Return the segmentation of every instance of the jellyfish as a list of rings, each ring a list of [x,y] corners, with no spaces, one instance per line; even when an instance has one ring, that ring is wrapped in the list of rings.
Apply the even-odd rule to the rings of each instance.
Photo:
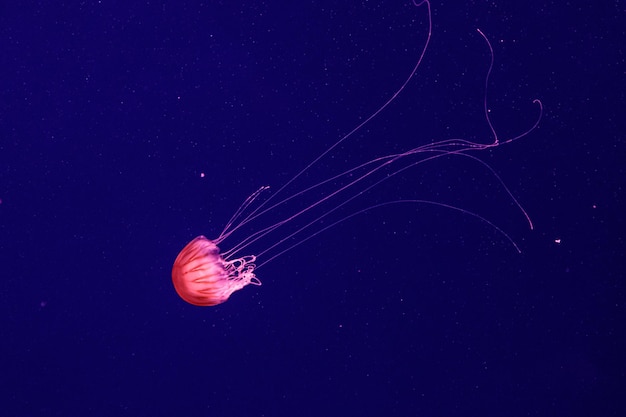
[[[263,265],[330,228],[355,216],[382,206],[397,204],[430,204],[458,211],[474,217],[490,226],[507,239],[519,253],[519,247],[503,230],[482,216],[459,207],[431,200],[407,199],[386,201],[354,211],[313,231],[312,226],[319,225],[333,213],[368,191],[395,176],[420,164],[446,156],[457,156],[469,158],[484,166],[497,180],[511,200],[525,217],[529,227],[533,228],[532,221],[524,209],[497,174],[491,167],[472,154],[513,142],[526,136],[538,126],[543,113],[543,105],[539,99],[532,100],[538,106],[538,115],[533,125],[522,133],[504,140],[500,139],[491,121],[487,104],[487,89],[494,61],[494,52],[488,38],[481,30],[477,29],[488,47],[491,59],[484,80],[484,117],[493,138],[490,143],[482,143],[461,139],[448,139],[430,143],[398,153],[382,156],[356,165],[311,186],[283,197],[287,187],[335,149],[339,145],[354,135],[389,106],[404,89],[414,76],[421,64],[431,39],[432,27],[432,14],[429,0],[413,1],[414,6],[426,6],[428,25],[427,37],[420,51],[415,65],[399,88],[373,113],[308,164],[262,203],[257,203],[258,199],[270,186],[262,186],[245,200],[230,219],[218,237],[213,240],[201,235],[188,243],[181,251],[175,260],[172,271],[172,279],[175,290],[184,301],[197,306],[215,306],[226,302],[233,293],[249,285],[261,285],[261,281],[256,277],[256,271]],[[300,206],[279,220],[248,234],[226,251],[221,251],[219,246],[237,231],[279,208],[320,189],[326,190],[314,201]],[[300,218],[306,214],[312,216],[292,231],[277,238],[256,255],[240,255],[251,245]],[[256,260],[273,251],[270,257],[257,265]],[[335,203],[329,208],[322,205],[334,199]]]
[[[186,245],[175,260],[172,275],[173,282],[176,290],[182,299],[191,304],[201,306],[212,306],[220,304],[226,301],[232,293],[250,284],[260,285],[261,284],[254,274],[254,266],[255,256],[251,255],[236,259],[226,260],[219,254],[219,249],[215,243],[201,235],[194,239]]]

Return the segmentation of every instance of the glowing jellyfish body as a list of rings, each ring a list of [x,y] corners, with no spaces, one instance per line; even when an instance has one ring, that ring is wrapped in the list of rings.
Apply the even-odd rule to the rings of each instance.
[[[198,236],[185,246],[176,258],[172,271],[172,278],[174,286],[179,296],[188,303],[199,306],[214,306],[227,301],[231,294],[249,284],[260,285],[260,281],[254,276],[255,256],[248,256],[228,261],[224,260],[220,254],[217,245],[210,240],[203,236]]]
[[[329,222],[327,216],[382,183],[412,167],[446,156],[465,157],[478,162],[488,169],[526,218],[531,230],[533,225],[528,215],[492,168],[471,154],[503,145],[524,137],[537,127],[542,116],[543,108],[539,100],[532,101],[539,106],[539,116],[533,125],[523,133],[503,140],[499,139],[491,121],[488,107],[486,90],[493,65],[493,50],[486,36],[479,30],[490,51],[491,61],[485,77],[484,117],[492,135],[492,141],[488,143],[473,142],[465,139],[450,139],[429,143],[400,153],[382,156],[356,165],[309,187],[279,198],[286,188],[339,145],[360,130],[387,107],[405,88],[421,64],[431,38],[432,16],[428,0],[418,2],[414,0],[415,6],[426,5],[428,18],[428,35],[413,69],[403,83],[388,100],[373,113],[314,160],[262,203],[252,210],[251,205],[268,186],[263,186],[247,198],[231,218],[220,235],[214,241],[200,235],[185,246],[176,259],[172,271],[173,284],[180,297],[188,303],[199,306],[214,306],[225,302],[235,292],[250,284],[262,285],[255,275],[255,269],[324,231],[354,216],[384,205],[406,203],[432,204],[459,211],[474,217],[498,231],[519,251],[514,241],[503,231],[484,217],[467,210],[443,203],[416,199],[406,199],[383,202],[354,211],[335,221]],[[276,222],[270,222],[269,226],[256,228],[228,250],[221,254],[218,246],[235,232],[268,214],[314,190],[325,189],[330,186],[335,188],[323,192],[311,203],[299,206]],[[273,241],[255,256],[238,256],[251,245],[306,214],[313,216]],[[260,265],[255,264],[256,259],[270,251],[274,253]],[[323,209],[322,203],[330,204],[331,199],[337,202],[329,208]],[[311,231],[311,226],[318,226],[316,230]]]

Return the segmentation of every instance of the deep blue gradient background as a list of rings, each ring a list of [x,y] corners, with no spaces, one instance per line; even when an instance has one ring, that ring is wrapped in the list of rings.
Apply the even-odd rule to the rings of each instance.
[[[197,234],[215,238],[240,203],[262,184],[277,188],[386,101],[407,77],[427,37],[426,9],[408,1],[332,2],[100,2],[4,2],[0,7],[0,350],[0,416],[626,416],[624,186],[624,5],[617,2],[433,2],[433,39],[415,79],[388,109],[293,185],[292,191],[366,159],[449,138],[463,138],[488,144],[492,139],[482,113],[483,83],[490,55],[476,28],[482,28],[494,45],[496,62],[488,93],[492,119],[502,139],[531,127],[538,113],[531,99],[540,98],[546,107],[540,127],[525,139],[475,155],[494,168],[532,217],[534,231],[486,167],[463,158],[442,158],[407,171],[357,202],[344,212],[399,198],[419,198],[454,205],[484,217],[508,233],[523,251],[520,255],[500,233],[470,215],[427,205],[395,205],[367,212],[323,233],[259,269],[262,287],[245,287],[222,306],[201,309],[182,302],[171,287],[170,270],[178,251]],[[264,221],[281,220],[279,210]]]

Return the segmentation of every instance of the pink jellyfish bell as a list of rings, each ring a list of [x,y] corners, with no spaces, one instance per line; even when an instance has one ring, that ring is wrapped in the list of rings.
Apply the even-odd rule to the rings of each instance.
[[[179,296],[188,303],[199,306],[213,306],[226,302],[232,293],[250,284],[261,285],[254,273],[256,256],[247,256],[231,260],[226,260],[220,255],[218,246],[212,241],[203,236],[198,236],[190,242],[181,250],[174,263],[172,271],[172,278],[175,289]]]

